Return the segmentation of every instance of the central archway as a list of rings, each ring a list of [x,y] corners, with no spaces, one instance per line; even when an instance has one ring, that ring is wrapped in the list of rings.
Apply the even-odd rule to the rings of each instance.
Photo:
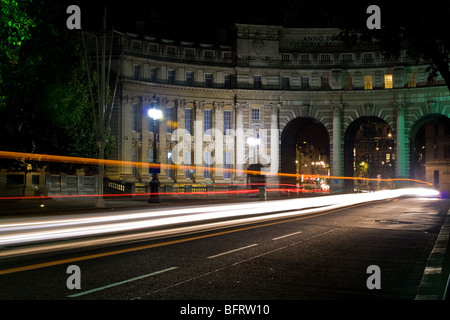
[[[393,178],[395,174],[395,161],[394,138],[392,129],[387,122],[380,118],[372,116],[366,116],[357,119],[350,124],[345,133],[344,142],[344,175],[347,177],[372,178]],[[350,191],[357,190],[367,190],[372,188],[372,182],[363,179],[357,180],[349,179],[345,181],[345,188]]]
[[[305,117],[299,117],[290,121],[284,128],[281,134],[280,163],[280,171],[283,173],[296,174],[323,174],[324,170],[329,168],[330,159],[329,140],[329,135],[324,125],[317,120]],[[284,183],[294,183],[296,178],[281,178]],[[314,167],[317,163],[321,167]]]

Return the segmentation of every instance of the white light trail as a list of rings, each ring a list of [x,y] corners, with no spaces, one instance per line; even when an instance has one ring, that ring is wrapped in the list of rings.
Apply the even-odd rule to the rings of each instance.
[[[142,239],[206,230],[290,217],[343,207],[361,203],[405,196],[435,196],[439,194],[436,190],[421,188],[410,188],[406,189],[388,190],[369,193],[334,195],[283,200],[261,201],[223,205],[209,205],[169,209],[155,208],[116,213],[104,213],[76,214],[54,217],[16,218],[0,219],[0,247],[7,247],[0,250],[0,257],[8,255],[11,250],[31,244],[40,244],[64,240],[69,246],[69,241],[88,237],[101,236],[109,240],[91,239],[82,239],[83,246],[95,245],[101,242],[107,242]],[[20,248],[21,254],[35,252],[32,247]],[[52,244],[59,249],[63,248],[65,243]],[[125,232],[136,232],[138,235],[124,235]]]

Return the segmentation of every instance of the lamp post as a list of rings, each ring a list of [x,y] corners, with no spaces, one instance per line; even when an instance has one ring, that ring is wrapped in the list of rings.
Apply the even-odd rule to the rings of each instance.
[[[148,115],[153,121],[154,138],[153,139],[153,162],[156,163],[157,157],[157,148],[156,146],[159,135],[158,132],[159,127],[158,124],[158,120],[162,118],[162,111],[157,108],[157,101],[156,96],[153,96],[153,101],[151,105],[151,108],[148,109]]]
[[[158,124],[158,120],[162,118],[162,111],[157,108],[157,101],[156,96],[153,96],[153,101],[150,108],[147,111],[149,118],[153,119],[153,129],[154,133],[153,142],[153,163],[157,163],[157,141],[159,140],[159,136],[158,132],[159,128]],[[150,188],[151,194],[149,199],[149,203],[156,202],[160,202],[159,195],[159,181],[156,174],[158,170],[152,170],[152,179],[150,183]]]

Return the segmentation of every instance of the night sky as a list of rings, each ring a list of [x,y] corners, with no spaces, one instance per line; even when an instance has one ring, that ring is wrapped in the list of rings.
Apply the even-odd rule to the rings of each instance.
[[[106,5],[108,29],[112,26],[119,31],[138,33],[145,35],[151,35],[162,36],[174,39],[207,41],[211,39],[230,40],[225,37],[233,34],[233,24],[238,23],[276,25],[281,25],[287,27],[334,27],[337,10],[355,10],[361,13],[361,18],[366,19],[365,6],[364,1],[357,1],[358,6],[352,5],[352,1],[340,2],[328,0],[311,1],[301,0],[241,0],[215,1],[211,0],[187,1],[150,0],[144,1],[131,0],[123,1],[96,1],[76,0],[69,3],[79,5],[82,13],[82,28],[86,30],[99,29],[102,24],[103,9]]]

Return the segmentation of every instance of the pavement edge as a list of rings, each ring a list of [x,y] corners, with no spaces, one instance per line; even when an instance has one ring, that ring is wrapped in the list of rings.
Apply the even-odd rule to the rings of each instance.
[[[447,210],[446,218],[438,236],[434,247],[430,255],[423,275],[421,281],[415,300],[450,300],[450,278],[447,270],[444,266],[444,262],[450,253],[448,249],[450,233],[450,209]]]

